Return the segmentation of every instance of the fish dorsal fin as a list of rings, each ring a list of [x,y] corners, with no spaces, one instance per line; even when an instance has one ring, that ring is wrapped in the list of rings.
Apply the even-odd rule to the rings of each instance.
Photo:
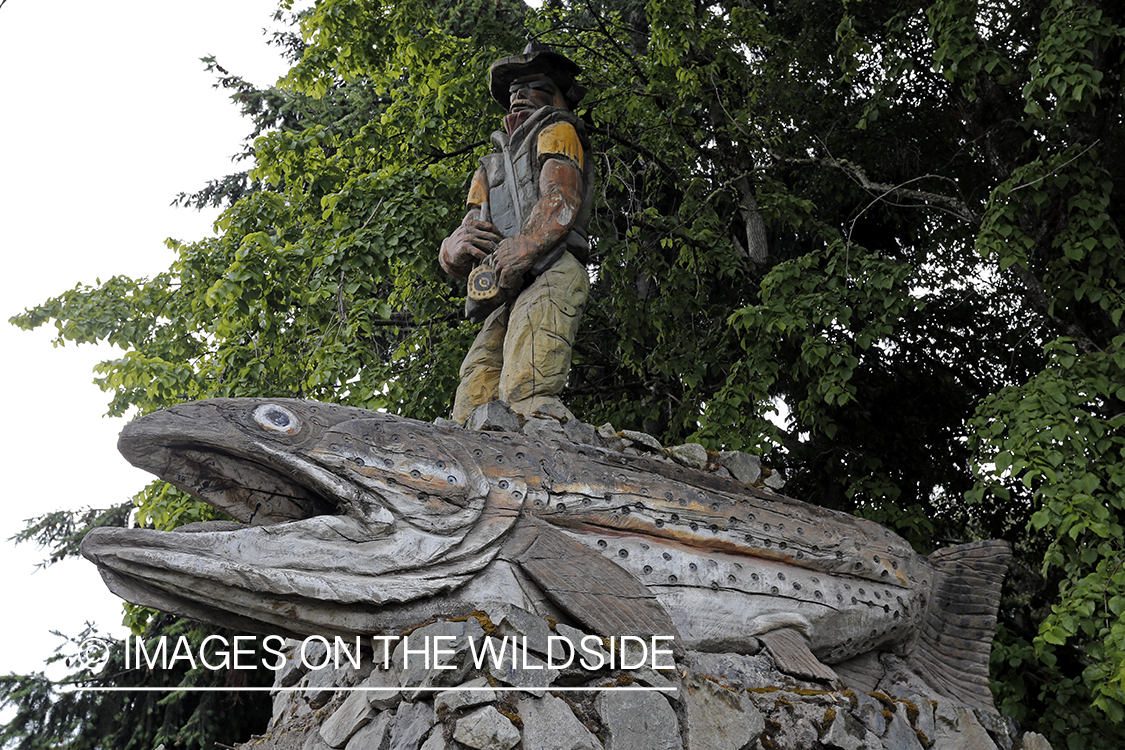
[[[549,599],[578,621],[603,636],[637,635],[641,636],[672,635],[679,644],[679,634],[670,617],[652,592],[631,574],[613,562],[545,523],[528,519],[523,521],[502,554],[516,563],[543,589]]]
[[[760,634],[757,636],[772,657],[780,671],[800,679],[807,679],[834,682],[839,679],[833,670],[819,661],[812,653],[805,637],[796,627],[785,627]]]
[[[992,540],[959,545],[939,550],[928,557],[939,573],[919,636],[918,644],[908,658],[909,665],[940,693],[955,698],[972,707],[995,712],[989,681],[989,657],[996,624],[996,617],[1001,585],[1011,557],[1011,549],[1006,541]]]

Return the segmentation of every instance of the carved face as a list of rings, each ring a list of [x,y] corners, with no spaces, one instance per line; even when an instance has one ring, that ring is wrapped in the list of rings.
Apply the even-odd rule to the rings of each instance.
[[[510,102],[509,113],[515,113],[526,111],[533,111],[546,106],[553,106],[562,108],[566,106],[563,96],[551,79],[542,75],[537,75],[518,79],[510,85]]]

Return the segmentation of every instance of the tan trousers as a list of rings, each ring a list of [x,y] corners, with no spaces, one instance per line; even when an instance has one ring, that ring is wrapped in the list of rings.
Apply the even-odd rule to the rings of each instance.
[[[461,383],[457,391],[452,418],[463,423],[473,408],[497,399],[505,401],[516,411],[529,414],[548,403],[562,404],[556,397],[564,388],[569,373],[572,348],[589,292],[589,277],[584,266],[567,251],[512,302],[500,307],[488,316],[460,368]]]

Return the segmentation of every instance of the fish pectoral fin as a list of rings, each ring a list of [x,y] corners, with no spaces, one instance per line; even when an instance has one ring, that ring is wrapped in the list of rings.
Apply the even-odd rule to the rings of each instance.
[[[651,590],[623,568],[554,528],[542,522],[526,522],[513,536],[512,543],[503,554],[518,565],[545,593],[549,599],[577,621],[604,636],[641,635],[674,636],[676,645],[680,643],[679,633],[668,614]]]
[[[838,682],[838,677],[834,671],[815,657],[809,648],[806,638],[797,628],[786,627],[759,634],[757,637],[773,658],[779,670],[794,677],[821,681]]]

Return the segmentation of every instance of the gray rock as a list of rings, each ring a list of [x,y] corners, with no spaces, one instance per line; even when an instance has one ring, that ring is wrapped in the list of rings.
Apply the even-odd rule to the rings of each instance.
[[[752,484],[758,482],[761,476],[761,467],[759,457],[740,451],[722,451],[720,455],[720,464],[728,470],[735,479],[748,484]]]
[[[466,423],[466,428],[472,430],[502,431],[511,432],[519,432],[520,422],[519,415],[510,408],[507,403],[500,401],[493,401],[477,407],[470,413]]]
[[[709,462],[708,454],[705,448],[701,444],[695,443],[687,443],[669,448],[667,452],[677,462],[689,467],[701,470],[706,470]]]
[[[545,440],[552,440],[567,439],[562,423],[556,419],[548,417],[532,416],[527,421],[521,429],[522,434],[533,438],[537,438]]]
[[[304,669],[327,668],[331,658],[328,653],[328,648],[324,638],[312,637],[304,640],[294,642],[294,653],[297,660],[302,663]]]
[[[595,737],[574,715],[566,702],[559,698],[549,694],[540,699],[524,699],[519,701],[518,711],[523,723],[523,747],[538,750],[603,750],[601,743]]]
[[[378,669],[373,671],[367,680],[363,683],[365,687],[374,688],[380,688],[379,690],[363,691],[367,698],[368,703],[374,707],[381,709],[391,708],[397,705],[402,699],[401,682],[401,674],[396,670],[386,670]]]
[[[370,722],[376,714],[376,710],[368,704],[366,695],[360,690],[349,694],[343,702],[320,727],[320,734],[323,740],[330,746],[334,748],[342,748],[347,744],[349,739]]]
[[[394,650],[397,646],[401,638],[397,637],[379,637],[378,639],[372,638],[371,642],[373,654],[373,663],[380,668],[389,669]]]
[[[389,750],[418,750],[424,738],[437,721],[434,712],[430,705],[425,703],[408,703],[404,702],[398,706],[391,732]]]
[[[626,440],[620,437],[614,437],[610,438],[598,437],[602,447],[610,451],[622,453],[626,451],[626,447],[631,444]]]
[[[974,714],[977,720],[989,734],[1000,750],[1012,750],[1014,739],[1018,731],[1012,719],[1003,717],[996,713],[974,708]]]
[[[372,672],[375,666],[371,659],[361,651],[361,658],[358,666],[356,666],[349,660],[345,658],[336,676],[338,686],[350,687],[358,685],[364,682]]]
[[[621,638],[615,640],[612,644],[615,648],[617,656],[616,663],[623,669],[631,671],[652,664],[653,657],[649,649],[651,643],[637,638]],[[661,665],[666,664],[665,660],[659,660],[656,664]]]
[[[451,686],[464,682],[472,664],[469,654],[470,642],[479,643],[485,633],[476,619],[469,618],[463,621],[439,621],[413,631],[396,646],[392,659],[394,666],[401,671],[400,684],[403,688],[416,687]],[[415,696],[408,690],[404,692],[411,700]]]
[[[520,742],[520,733],[513,724],[494,707],[488,706],[458,720],[453,736],[455,740],[476,750],[509,750]]]
[[[1043,735],[1033,732],[1026,732],[1021,739],[1023,750],[1053,750],[1047,740]]]
[[[444,734],[442,726],[438,725],[433,730],[419,750],[446,750],[446,744],[444,738]]]
[[[628,672],[635,682],[643,686],[658,688],[662,690],[667,690],[669,695],[675,695],[675,690],[681,687],[676,680],[676,674],[674,670],[663,670],[659,671],[646,668]]]
[[[772,490],[779,491],[784,488],[785,482],[779,470],[772,470],[770,474],[766,476],[763,482],[764,485]]]
[[[559,675],[559,670],[548,668],[545,662],[524,649],[518,642],[514,649],[510,641],[499,664],[489,659],[486,669],[497,680],[511,686],[528,689],[530,691],[539,690],[549,687]]]
[[[724,688],[693,672],[685,678],[680,696],[683,707],[688,750],[747,750],[755,744],[765,727],[764,718],[745,696]]]
[[[322,708],[331,700],[335,693],[334,688],[309,683],[306,687],[311,688],[303,693],[309,706],[315,710]],[[328,677],[324,680],[330,684],[335,681]]]
[[[298,649],[301,641],[289,639],[281,651],[286,655],[284,663],[275,675],[274,685],[278,687],[289,687],[295,685],[308,671],[307,667],[300,657]]]
[[[769,688],[778,686],[778,678],[771,661],[766,656],[734,654],[716,654],[696,652],[689,652],[690,664],[695,671],[716,677],[728,684],[738,684],[745,688]]]
[[[522,645],[525,639],[529,651],[545,656],[549,653],[550,647],[548,638],[551,634],[550,627],[544,619],[521,608],[504,603],[487,606],[484,609],[490,620],[496,625],[501,637],[506,636],[517,638]]]
[[[297,692],[275,692],[275,717],[260,750],[335,750],[516,750],[665,750],[763,750],[767,726],[772,746],[789,750],[1003,750],[1006,739],[1011,750],[1051,750],[1043,737],[1030,733],[1020,736],[1015,727],[992,713],[967,708],[953,699],[941,698],[900,674],[890,654],[884,654],[878,692],[893,696],[891,700],[859,692],[847,694],[858,706],[851,710],[843,693],[817,690],[820,686],[793,680],[773,671],[770,657],[690,652],[675,671],[630,670],[633,686],[679,688],[675,694],[623,690],[598,694],[593,705],[548,692],[556,685],[609,685],[604,669],[600,677],[573,668],[553,677],[555,670],[523,669],[523,651],[517,655],[516,670],[498,670],[496,677],[508,684],[525,684],[517,705],[522,724],[522,745],[519,730],[490,704],[505,697],[480,676],[457,687],[481,687],[484,691],[450,690],[434,695],[400,688],[394,654],[401,642],[392,649],[392,669],[375,669],[362,685],[387,687],[387,693],[346,693],[318,716]],[[488,605],[488,613],[502,634],[542,644],[544,620],[506,605]],[[475,619],[432,629],[415,630],[415,636],[473,633],[484,637]],[[578,643],[586,633],[559,622],[551,635]],[[344,667],[327,671],[341,681],[353,679],[358,672]],[[469,717],[477,717],[481,727],[465,723],[457,740],[446,740]],[[601,725],[596,736],[585,724],[597,711]],[[544,666],[536,654],[527,655],[527,667]],[[489,727],[499,727],[503,736],[489,734]],[[747,684],[768,690],[743,691]]]
[[[441,417],[434,420],[434,425],[440,428],[447,429],[463,429],[463,425],[457,421]]]
[[[621,430],[620,435],[630,441],[636,446],[642,446],[647,449],[660,454],[664,454],[664,449],[660,442],[654,437],[646,433],[630,430]]]
[[[877,735],[882,736],[886,731],[886,719],[883,713],[883,704],[866,693],[855,693],[858,703],[855,712],[856,716],[872,731]]]
[[[556,628],[557,635],[563,637],[573,647],[574,659],[571,665],[580,667],[583,659],[592,664],[601,659],[603,664],[609,662],[609,653],[604,648],[600,639],[594,636],[583,644],[583,640],[590,635],[563,623],[557,623]],[[551,642],[551,649],[550,654],[552,663],[565,663],[572,653],[565,644],[556,639]]]
[[[829,727],[821,739],[824,747],[839,750],[882,750],[883,746],[878,737],[846,710],[840,710],[836,714]]]
[[[312,731],[308,733],[302,746],[302,750],[331,750],[331,747],[324,741],[319,732]],[[156,749],[160,750],[162,745]]]
[[[572,419],[567,421],[563,428],[566,435],[573,443],[589,445],[599,445],[597,432],[593,426],[575,419]]]
[[[929,750],[998,750],[986,731],[979,723],[971,710],[948,701],[940,701],[935,709],[935,732],[934,743]]]
[[[347,743],[345,750],[380,750],[386,740],[392,723],[395,717],[394,712],[387,711],[379,714],[365,726],[355,733]]]
[[[682,750],[679,727],[675,713],[665,698],[657,692],[617,691],[600,692],[595,700],[595,707],[606,729],[605,750]]]
[[[440,715],[489,702],[496,700],[497,694],[494,690],[467,689],[468,688],[487,688],[489,684],[486,678],[481,677],[465,683],[450,691],[439,693],[435,696],[434,705],[436,712]]]
[[[918,736],[909,722],[906,715],[906,706],[899,705],[897,709],[892,716],[886,734],[883,739],[883,743],[886,750],[924,750]]]
[[[307,688],[304,694],[310,706],[315,709],[323,707],[332,697],[339,683],[338,672],[333,665],[330,655],[320,641],[309,639],[306,643],[304,659],[309,668],[302,684]],[[302,658],[299,649],[297,658]]]
[[[811,750],[818,747],[821,733],[820,728],[820,716],[815,719],[805,716],[793,716],[790,712],[774,715],[781,725],[778,730],[770,735],[775,747],[796,750]],[[882,750],[881,744],[877,744],[872,750]],[[798,711],[802,708],[802,704],[794,704]]]
[[[928,742],[932,742],[935,735],[934,705],[932,701],[921,695],[913,695],[907,699],[909,703],[916,707],[918,711],[918,715],[914,723],[915,729],[922,733]]]
[[[295,692],[285,691],[283,692],[273,692],[272,696],[271,719],[269,725],[270,729],[278,726],[286,721],[298,703]]]
[[[561,402],[556,399],[548,398],[541,403],[535,406],[529,414],[533,416],[544,417],[563,422],[573,419],[573,415]]]
[[[596,434],[600,437],[607,440],[615,439],[619,437],[616,430],[613,425],[609,423],[606,423],[596,429]]]

